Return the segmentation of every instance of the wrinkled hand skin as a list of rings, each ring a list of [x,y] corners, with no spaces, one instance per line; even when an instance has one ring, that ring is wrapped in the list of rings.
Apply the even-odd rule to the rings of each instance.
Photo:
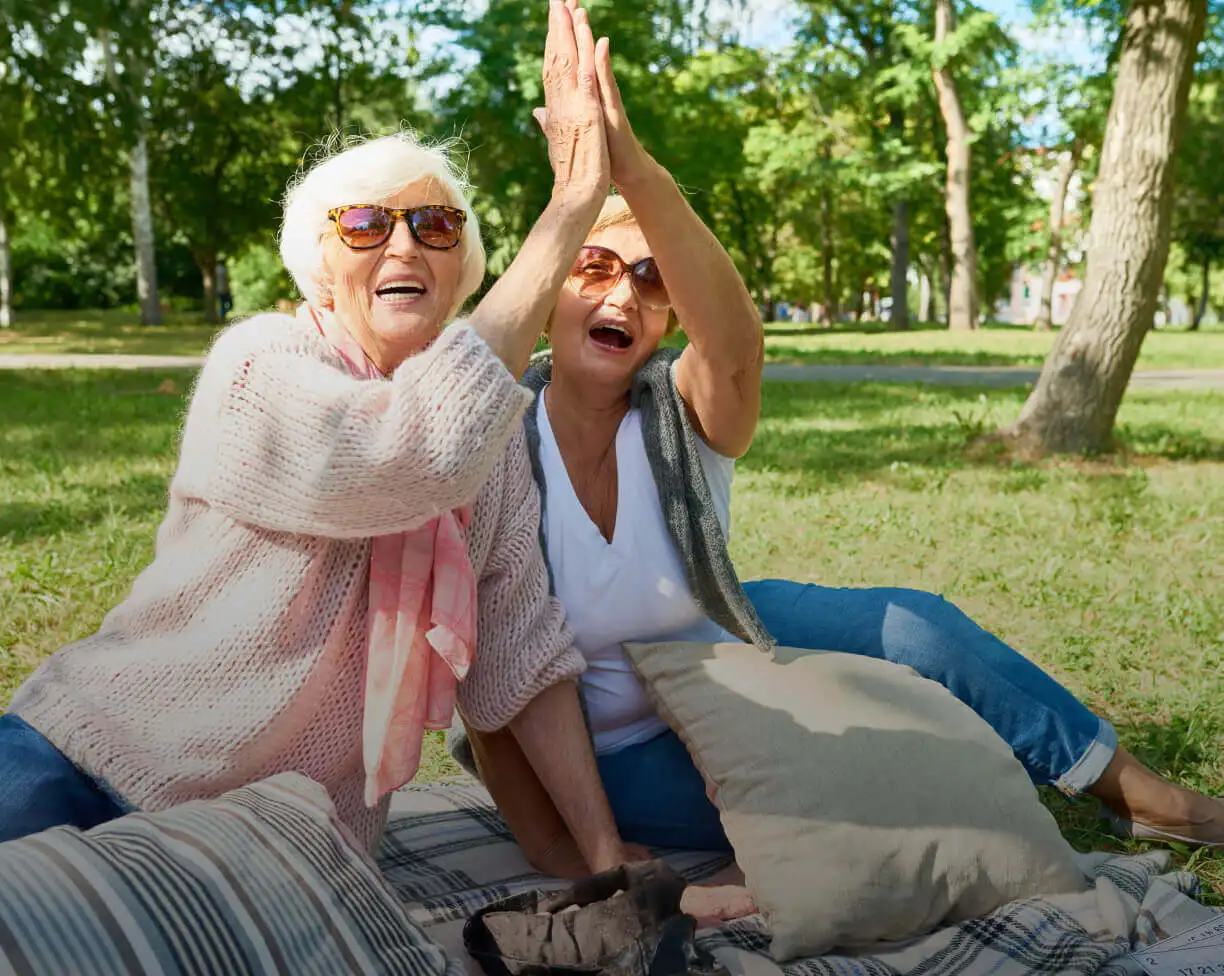
[[[543,77],[546,107],[533,113],[546,135],[550,162],[554,172],[555,192],[570,193],[602,200],[611,182],[607,140],[595,62],[595,44],[586,12],[575,0],[551,0],[548,33],[545,47]]]

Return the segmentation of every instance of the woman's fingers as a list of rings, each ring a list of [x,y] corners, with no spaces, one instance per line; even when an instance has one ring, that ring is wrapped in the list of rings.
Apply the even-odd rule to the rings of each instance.
[[[612,69],[610,55],[610,40],[606,37],[601,37],[595,47],[595,64],[602,102],[610,123],[618,126],[625,116],[621,95]]]
[[[556,85],[563,79],[572,77],[578,65],[578,55],[572,13],[566,3],[561,0],[550,0],[549,30],[545,46],[544,77],[545,86]]]
[[[610,177],[604,115],[601,107],[595,60],[595,44],[587,15],[577,0],[550,0],[549,37],[546,43],[543,76],[545,95],[545,111],[535,110],[533,115],[545,131],[556,182],[561,186],[574,188],[582,194],[601,197],[606,192]]]
[[[574,33],[578,59],[578,68],[581,78],[589,79],[592,87],[596,77],[595,54],[595,42],[586,10],[580,7],[573,14]]]

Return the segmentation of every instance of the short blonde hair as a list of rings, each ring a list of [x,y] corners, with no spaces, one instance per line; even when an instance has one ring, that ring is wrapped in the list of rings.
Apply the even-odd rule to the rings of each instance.
[[[626,224],[637,224],[637,220],[625,199],[617,194],[610,194],[605,200],[600,212],[587,238],[616,226]]]
[[[461,266],[455,304],[448,316],[453,316],[480,286],[487,261],[478,222],[466,195],[470,185],[452,157],[451,145],[428,145],[409,129],[382,137],[355,141],[334,136],[322,146],[309,168],[303,169],[290,184],[284,199],[279,245],[282,261],[307,303],[319,304],[326,285],[325,242],[333,229],[326,212],[334,207],[357,203],[376,204],[388,200],[410,185],[430,181],[440,187],[447,203],[468,213],[459,247]]]

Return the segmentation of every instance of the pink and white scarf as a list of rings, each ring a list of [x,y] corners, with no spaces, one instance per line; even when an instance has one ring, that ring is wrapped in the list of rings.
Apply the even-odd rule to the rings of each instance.
[[[467,508],[446,512],[414,530],[373,538],[369,582],[369,634],[364,701],[363,756],[366,775],[365,802],[371,808],[387,793],[412,780],[419,767],[424,731],[450,728],[456,700],[456,682],[464,678],[470,669],[476,645],[476,576],[468,555],[463,532],[471,516]],[[356,340],[333,314],[302,304],[299,314],[308,314],[322,335],[334,346],[356,376],[371,379],[384,378]]]

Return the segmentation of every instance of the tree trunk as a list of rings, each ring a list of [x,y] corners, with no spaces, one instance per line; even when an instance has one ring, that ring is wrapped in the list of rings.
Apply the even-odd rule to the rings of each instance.
[[[890,289],[892,297],[889,325],[890,331],[903,331],[909,328],[908,313],[907,280],[909,261],[909,225],[907,201],[901,199],[894,203],[894,220],[891,244],[893,255],[890,283]]]
[[[135,127],[135,138],[129,150],[130,201],[137,270],[137,285],[142,325],[161,325],[161,316],[157,284],[155,256],[156,252],[148,180],[146,120],[140,92],[143,76],[137,58],[129,58],[122,82],[116,70],[110,32],[103,28],[98,31],[105,73],[118,98],[131,101],[138,120]]]
[[[920,282],[919,319],[921,323],[930,323],[933,319],[933,291],[930,277],[924,269],[921,274]]]
[[[203,289],[204,319],[207,324],[218,324],[220,320],[218,301],[216,276],[217,258],[216,253],[199,252],[193,251],[193,257],[201,274]]]
[[[822,286],[822,313],[825,324],[833,325],[837,322],[839,314],[838,299],[835,292],[833,266],[834,242],[832,215],[832,202],[830,189],[826,185],[821,196],[821,248],[823,269]]]
[[[971,212],[970,187],[971,159],[968,127],[950,68],[946,64],[933,69],[933,77],[941,112],[947,132],[947,172],[945,198],[952,249],[952,267],[948,317],[950,330],[969,330],[978,328],[978,313],[976,289],[977,263]],[[956,27],[951,0],[935,0],[935,41],[937,45],[943,42]]]
[[[1168,254],[1178,138],[1187,103],[1197,46],[1203,34],[1207,0],[1134,0],[1129,9],[1094,193],[1093,217],[1089,234],[1085,283],[1066,327],[1061,330],[1039,378],[1015,425],[1005,433],[1024,453],[1095,453],[1110,448],[1116,415],[1146,333],[1151,329]]]
[[[161,325],[161,320],[155,258],[155,240],[148,181],[147,148],[146,134],[142,125],[130,152],[130,181],[132,225],[137,258],[137,283],[142,325]]]
[[[1211,267],[1211,257],[1205,254],[1202,260],[1202,293],[1191,324],[1188,329],[1193,332],[1198,330],[1209,306],[1209,279]]]
[[[7,223],[3,215],[0,215],[0,328],[5,329],[12,328],[12,276],[11,253]]]
[[[1078,165],[1082,147],[1082,140],[1076,139],[1067,155],[1060,161],[1057,181],[1051,203],[1049,221],[1049,239],[1043,276],[1039,312],[1034,328],[1038,331],[1048,331],[1052,329],[1052,296],[1061,261],[1062,241],[1062,229],[1065,200],[1071,179]]]
[[[909,218],[907,202],[903,197],[894,202],[893,213],[894,220],[891,238],[892,260],[890,280],[892,303],[889,324],[890,331],[902,331],[908,329],[907,279],[909,264]],[[890,110],[890,127],[900,138],[904,136],[904,115],[902,109],[894,108]]]
[[[948,323],[948,314],[950,302],[951,269],[951,244],[946,219],[941,223],[939,238],[940,247],[936,269],[937,275],[939,305],[936,314],[936,320],[947,327]]]
[[[765,325],[769,325],[775,322],[777,317],[777,307],[770,288],[766,287],[763,291],[763,321]]]

